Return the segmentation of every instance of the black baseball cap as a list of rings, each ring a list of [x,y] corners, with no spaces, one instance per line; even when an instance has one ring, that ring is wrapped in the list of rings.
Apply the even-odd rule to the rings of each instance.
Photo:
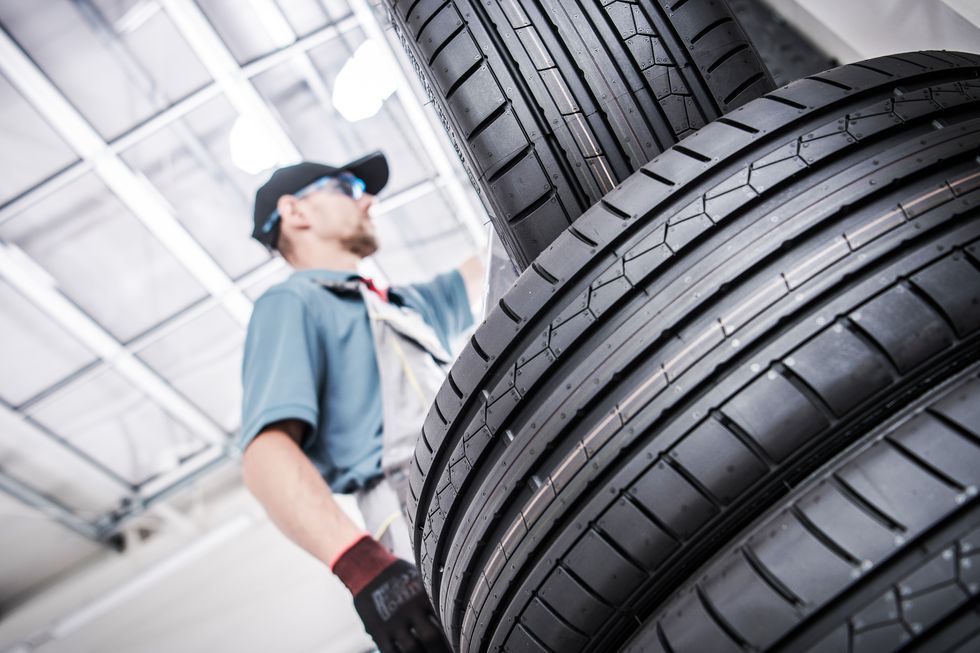
[[[276,170],[266,182],[256,192],[253,215],[254,223],[252,237],[270,248],[276,248],[280,231],[279,223],[266,233],[263,228],[276,209],[279,198],[299,191],[317,180],[327,176],[334,176],[344,172],[349,172],[364,181],[366,194],[377,195],[388,182],[389,170],[385,155],[380,151],[376,151],[340,167],[314,162],[303,162]]]

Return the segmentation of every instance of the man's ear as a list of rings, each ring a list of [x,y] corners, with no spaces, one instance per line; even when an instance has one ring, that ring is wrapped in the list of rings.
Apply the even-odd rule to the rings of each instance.
[[[307,226],[307,219],[300,203],[297,198],[291,195],[282,195],[277,202],[277,209],[283,224],[287,224],[293,228],[303,228]]]

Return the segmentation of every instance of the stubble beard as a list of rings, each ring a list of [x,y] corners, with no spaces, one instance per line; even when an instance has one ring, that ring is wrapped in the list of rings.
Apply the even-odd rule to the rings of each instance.
[[[356,233],[349,237],[341,240],[342,246],[348,251],[361,258],[365,258],[374,254],[378,249],[378,244],[376,236],[369,230],[364,223],[361,223]]]

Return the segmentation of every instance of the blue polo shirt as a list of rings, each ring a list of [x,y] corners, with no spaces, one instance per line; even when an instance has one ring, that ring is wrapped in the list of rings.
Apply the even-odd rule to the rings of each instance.
[[[367,309],[361,297],[330,292],[314,280],[348,280],[352,273],[321,269],[296,271],[285,281],[267,290],[255,303],[246,338],[243,363],[243,400],[242,429],[237,444],[243,450],[267,425],[285,419],[298,419],[310,425],[301,446],[335,492],[350,493],[381,473],[382,431],[382,410],[379,373]],[[435,332],[449,352],[451,341],[472,325],[473,320],[461,275],[454,270],[423,283],[394,288],[407,306],[417,311]]]

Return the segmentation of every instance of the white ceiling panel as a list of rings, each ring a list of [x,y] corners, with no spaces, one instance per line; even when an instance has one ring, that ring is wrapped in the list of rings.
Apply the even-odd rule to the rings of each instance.
[[[4,307],[0,315],[0,358],[3,362],[4,371],[0,378],[0,397],[9,404],[16,406],[41,392],[74,372],[95,361],[95,355],[54,323],[7,283],[0,279],[0,306]]]
[[[0,466],[6,474],[47,496],[55,498],[84,519],[92,520],[118,506],[121,500],[129,494],[125,487],[114,481],[17,414],[0,409]]]
[[[0,238],[15,243],[55,278],[65,293],[119,339],[127,340],[204,297],[206,293],[166,248],[147,231],[93,175],[89,174],[17,216],[0,225]]]
[[[0,134],[7,154],[0,159],[0,204],[5,202],[37,184],[57,171],[78,160],[69,147],[14,88],[4,76],[0,74]]]
[[[143,6],[156,4],[142,0],[46,0],[42,2],[24,2],[20,0],[0,0],[0,19],[7,30],[104,138],[112,139],[212,80],[164,12],[144,9],[139,20],[128,19]]]
[[[274,35],[270,33],[260,14],[256,12],[252,2],[245,0],[231,3],[226,0],[197,0],[197,3],[239,64],[245,64],[273,51],[282,45],[278,43]]]
[[[158,405],[139,392],[122,377],[110,369],[102,367],[80,377],[28,409],[27,413],[41,424],[72,443],[133,484],[140,484],[160,474],[172,471],[184,460],[205,449],[206,445],[170,416]]]
[[[122,153],[123,160],[131,167],[146,176],[174,209],[176,217],[224,270],[229,276],[236,278],[269,260],[270,256],[264,247],[248,238],[252,228],[251,207],[254,191],[263,179],[263,175],[247,175],[231,163],[230,144],[230,130],[238,115],[222,95],[212,100],[182,119],[150,136]]]
[[[346,0],[275,0],[275,3],[295,33],[301,37],[311,33],[334,21],[338,21],[351,13]],[[271,2],[271,0],[259,0],[265,2]]]
[[[229,433],[236,430],[240,422],[242,349],[244,341],[244,330],[226,311],[217,307],[167,333],[156,341],[136,350],[136,355],[169,382]]]

